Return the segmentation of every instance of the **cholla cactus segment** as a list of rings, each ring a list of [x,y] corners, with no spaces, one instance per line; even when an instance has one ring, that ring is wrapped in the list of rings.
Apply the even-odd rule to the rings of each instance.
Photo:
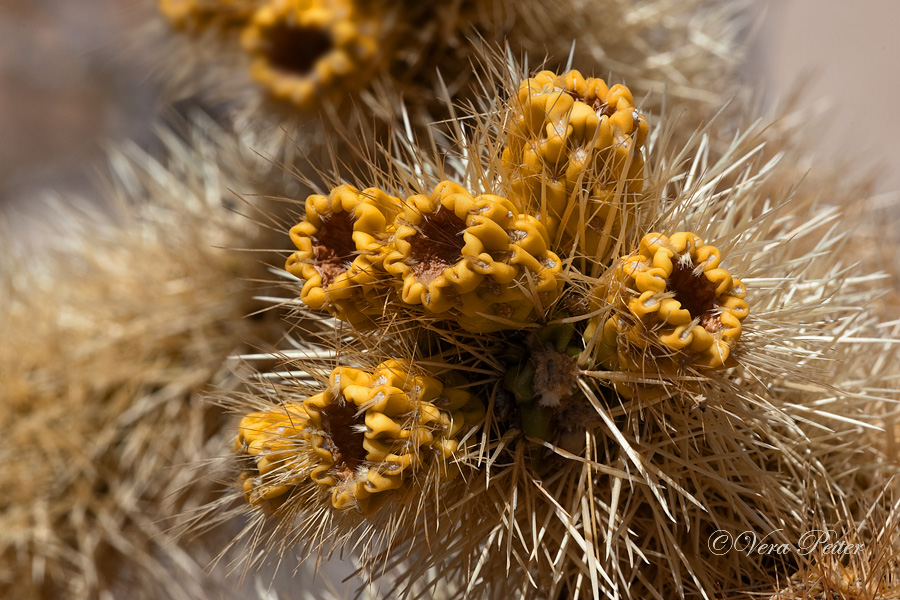
[[[623,258],[612,275],[606,299],[613,311],[593,320],[585,334],[589,338],[597,337],[597,360],[607,368],[645,373],[648,363],[648,352],[654,357],[658,374],[675,372],[681,364],[705,370],[727,366],[733,348],[741,336],[742,322],[749,313],[744,284],[719,266],[722,254],[716,247],[707,245],[694,233],[680,232],[669,237],[655,232],[644,236],[637,252]],[[629,395],[629,386],[617,385],[618,390]]]
[[[336,101],[367,84],[380,56],[379,40],[380,20],[376,14],[368,14],[353,0],[271,0],[256,11],[241,37],[242,46],[252,57],[251,76],[266,87],[274,98],[290,102],[300,108],[309,109],[322,100]]]
[[[641,149],[647,137],[649,123],[635,107],[631,92],[623,85],[608,87],[602,79],[585,78],[575,69],[561,76],[547,71],[522,82],[514,109],[514,123],[501,158],[516,200],[524,205],[524,209],[539,215],[553,238],[559,234],[567,246],[570,240],[577,240],[577,249],[587,255],[604,260],[613,243],[629,226],[628,212],[635,203],[633,196],[643,189],[643,162]]]
[[[327,389],[296,405],[290,404],[274,412],[253,413],[243,419],[235,446],[254,458],[257,475],[241,477],[248,503],[259,505],[264,501],[283,496],[308,480],[329,493],[333,507],[340,510],[355,508],[364,515],[373,512],[387,496],[383,493],[409,486],[417,472],[433,467],[446,474],[445,464],[457,451],[462,435],[484,418],[484,408],[479,400],[464,390],[446,387],[438,379],[414,372],[410,364],[396,360],[387,360],[371,372],[349,367],[338,367],[332,372]]]
[[[288,272],[305,281],[299,298],[313,310],[328,310],[344,321],[359,325],[383,310],[383,297],[380,301],[376,291],[390,228],[388,224],[400,208],[400,200],[372,187],[361,192],[349,185],[343,185],[334,189],[328,196],[312,195],[306,199],[306,218],[290,230],[290,237],[299,250],[288,258],[285,268]]]
[[[548,236],[542,224],[532,217],[517,214],[516,208],[508,199],[491,195],[473,196],[459,185],[445,181],[437,185],[430,196],[418,195],[409,198],[406,210],[398,217],[391,251],[384,261],[384,268],[396,278],[402,301],[409,305],[420,305],[432,313],[459,312],[459,324],[471,332],[490,332],[520,326],[543,301],[550,301],[560,286],[557,278],[562,266],[560,259],[548,249]]]
[[[169,20],[173,27],[193,31],[203,30],[212,26],[226,28],[244,25],[250,17],[258,4],[260,0],[159,0],[159,8],[163,15]]]

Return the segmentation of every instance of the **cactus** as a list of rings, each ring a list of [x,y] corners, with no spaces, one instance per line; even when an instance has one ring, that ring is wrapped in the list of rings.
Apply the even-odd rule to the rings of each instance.
[[[521,83],[513,109],[514,123],[502,155],[503,164],[515,198],[530,212],[540,217],[552,238],[561,240],[561,248],[574,251],[603,263],[614,245],[635,224],[633,215],[643,184],[643,157],[641,149],[648,135],[648,122],[637,109],[630,90],[620,83],[609,88],[603,80],[583,77],[576,69],[562,75],[544,71]]]

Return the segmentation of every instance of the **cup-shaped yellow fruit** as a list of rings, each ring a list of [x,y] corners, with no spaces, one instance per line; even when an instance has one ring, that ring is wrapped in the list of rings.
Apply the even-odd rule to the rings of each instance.
[[[551,301],[559,286],[557,278],[562,266],[558,257],[548,249],[549,241],[544,226],[533,217],[518,214],[515,205],[507,199],[493,195],[474,196],[457,184],[446,181],[439,184],[430,195],[416,195],[407,200],[405,210],[397,216],[391,249],[384,261],[384,269],[394,276],[402,303],[413,306],[421,306],[430,313],[448,315],[469,331],[482,333],[520,327],[542,303]]]
[[[305,442],[303,433],[309,417],[301,404],[286,404],[278,410],[253,413],[243,418],[239,427],[239,432],[234,444],[235,451],[251,457],[254,467],[241,472],[240,482],[247,502],[254,506],[267,507],[284,500],[289,492],[304,479],[304,455],[301,449]]]
[[[399,200],[375,188],[360,191],[348,184],[334,188],[328,196],[312,195],[306,199],[306,218],[291,229],[290,236],[298,250],[289,257],[286,263],[286,270],[304,281],[299,299],[312,309],[328,311],[343,320],[355,325],[362,325],[372,316],[383,312],[385,297],[380,286],[382,265],[391,231],[390,223],[401,205]]]
[[[669,237],[655,232],[644,236],[637,251],[621,259],[605,286],[606,301],[611,311],[593,320],[585,333],[588,339],[599,336],[594,342],[597,349],[596,359],[607,368],[638,373],[652,377],[676,373],[680,367],[690,367],[700,371],[728,366],[732,352],[741,335],[743,321],[749,313],[745,285],[720,266],[721,252],[714,246],[706,245],[700,237],[690,232],[680,232]],[[632,395],[635,387],[628,384],[616,384],[621,394]]]
[[[446,464],[458,450],[461,436],[482,422],[485,412],[482,402],[465,390],[447,387],[438,379],[424,374],[405,361],[388,360],[371,372],[349,367],[338,367],[331,373],[327,389],[297,404],[291,404],[271,412],[254,413],[242,419],[235,447],[255,460],[255,471],[246,471],[242,478],[246,499],[254,504],[286,495],[298,486],[308,482],[326,492],[332,506],[340,510],[353,508],[364,514],[374,512],[390,490],[402,490],[413,484],[426,469],[436,469],[439,476],[449,475]]]
[[[287,101],[302,109],[315,108],[325,101],[338,101],[345,95],[367,85],[383,52],[381,19],[371,6],[351,0],[270,0],[256,10],[241,36],[242,47],[252,56],[251,76],[268,89],[275,99]]]

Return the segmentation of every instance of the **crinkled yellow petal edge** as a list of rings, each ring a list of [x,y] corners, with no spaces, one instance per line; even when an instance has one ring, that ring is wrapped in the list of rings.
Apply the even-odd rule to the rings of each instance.
[[[400,200],[374,188],[361,191],[349,185],[335,187],[328,196],[312,195],[306,199],[306,218],[291,229],[290,236],[298,250],[287,259],[285,269],[295,276],[305,280],[299,298],[313,310],[327,310],[342,320],[358,325],[367,322],[370,316],[380,314],[384,307],[384,297],[378,289],[387,242],[392,233],[389,223],[401,207]],[[329,240],[317,239],[326,221],[342,213],[351,215],[352,229],[350,240],[336,240],[337,245],[351,243],[354,249],[353,257],[337,257],[349,263],[345,270],[328,282],[323,274],[326,269],[337,270],[337,265],[323,265],[316,251],[316,246],[327,244]]]

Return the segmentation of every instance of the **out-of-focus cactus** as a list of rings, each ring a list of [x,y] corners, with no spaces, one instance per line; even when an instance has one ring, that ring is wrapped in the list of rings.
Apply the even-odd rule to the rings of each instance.
[[[159,0],[159,8],[162,13],[171,23],[173,27],[190,31],[201,31],[211,27],[216,27],[226,29],[244,25],[260,2],[260,0]]]
[[[270,0],[256,11],[241,37],[242,46],[252,57],[251,76],[266,87],[275,99],[288,101],[301,108],[309,108],[323,101],[340,101],[345,94],[358,90],[368,84],[373,70],[385,52],[378,37],[383,23],[379,14],[352,0]]]

